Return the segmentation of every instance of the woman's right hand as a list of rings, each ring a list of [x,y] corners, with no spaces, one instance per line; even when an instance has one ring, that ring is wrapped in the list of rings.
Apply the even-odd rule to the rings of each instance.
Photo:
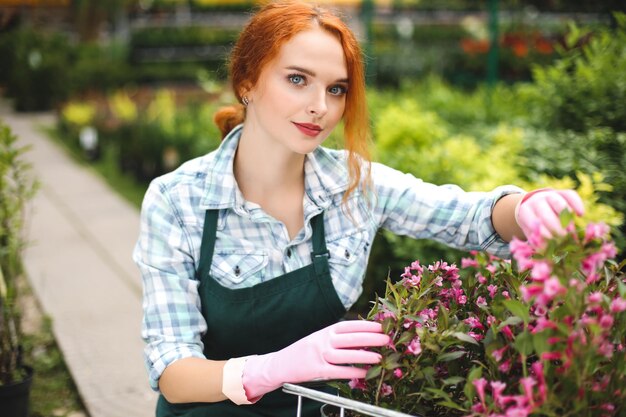
[[[380,362],[381,356],[377,353],[364,350],[364,348],[383,346],[389,343],[389,336],[382,334],[382,324],[361,320],[339,322],[307,336],[279,351],[263,355],[249,357],[244,365],[243,376],[243,385],[249,401],[255,401],[265,394],[281,387],[283,383],[295,383],[319,380],[365,378],[366,369],[344,365],[363,364],[375,364]]]

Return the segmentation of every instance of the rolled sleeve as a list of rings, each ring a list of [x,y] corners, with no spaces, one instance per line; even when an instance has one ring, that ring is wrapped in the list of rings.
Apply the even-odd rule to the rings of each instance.
[[[198,281],[194,280],[195,266],[189,239],[182,224],[165,192],[158,183],[153,182],[147,192],[142,205],[140,235],[133,253],[133,259],[140,269],[143,283],[143,306],[142,337],[146,343],[144,350],[144,360],[148,371],[150,386],[157,391],[159,378],[166,367],[176,360],[187,357],[204,357],[201,336],[206,330],[206,323],[201,313],[200,300],[198,293]]]
[[[494,205],[502,197],[508,194],[523,192],[520,188],[508,185],[499,187],[490,192],[467,192],[455,185],[434,185],[380,164],[372,164],[372,170],[375,193],[373,205],[376,218],[380,226],[397,234],[410,236],[417,239],[432,239],[452,247],[465,250],[483,250],[498,256],[509,257],[508,243],[503,240],[494,229],[491,218]]]

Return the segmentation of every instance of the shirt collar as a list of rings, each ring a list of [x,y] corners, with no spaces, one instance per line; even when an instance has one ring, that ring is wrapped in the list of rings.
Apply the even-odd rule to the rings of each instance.
[[[217,149],[206,177],[206,193],[201,203],[202,207],[209,209],[219,209],[235,207],[244,204],[244,199],[234,177],[233,162],[241,134],[243,125],[239,124],[223,140]],[[329,206],[333,195],[345,191],[348,186],[348,173],[345,163],[345,152],[331,150],[318,146],[313,152],[309,153],[305,159],[305,191],[309,198],[318,206],[324,208]]]

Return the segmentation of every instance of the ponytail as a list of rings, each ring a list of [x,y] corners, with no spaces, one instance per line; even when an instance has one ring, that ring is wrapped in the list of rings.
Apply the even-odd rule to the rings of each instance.
[[[215,114],[213,119],[215,123],[218,127],[222,135],[221,139],[224,139],[233,128],[240,124],[244,121],[245,110],[244,105],[239,105],[228,106],[220,108]]]

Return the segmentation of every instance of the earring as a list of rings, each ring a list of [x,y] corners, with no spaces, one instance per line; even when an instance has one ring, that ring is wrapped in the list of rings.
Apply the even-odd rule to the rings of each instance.
[[[247,96],[243,96],[242,98],[242,102],[245,107],[247,107],[249,104],[249,98],[248,100]]]

